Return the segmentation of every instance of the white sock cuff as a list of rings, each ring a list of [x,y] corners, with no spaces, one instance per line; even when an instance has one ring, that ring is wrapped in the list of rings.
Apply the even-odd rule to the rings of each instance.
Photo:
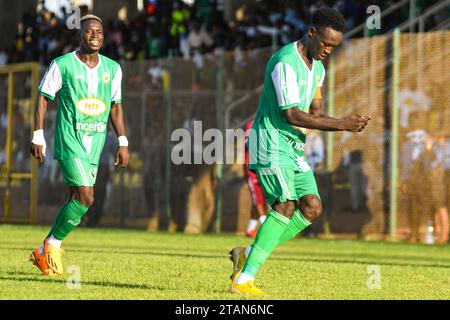
[[[56,239],[52,234],[48,240],[48,242],[52,247],[56,248],[60,248],[62,243],[62,240],[60,240]]]
[[[249,281],[253,281],[254,279],[254,277],[249,275],[245,273],[240,273],[237,278],[236,281],[237,284],[241,284],[246,283]]]

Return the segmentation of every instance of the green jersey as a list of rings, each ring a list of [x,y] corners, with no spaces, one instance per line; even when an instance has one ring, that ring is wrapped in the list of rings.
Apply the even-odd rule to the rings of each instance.
[[[104,56],[99,55],[99,62],[95,68],[91,68],[81,61],[75,51],[54,59],[48,69],[39,87],[39,93],[53,101],[58,92],[59,97],[54,136],[54,159],[63,160],[75,158],[87,159],[91,164],[98,164],[105,141],[107,128],[111,105],[121,102],[121,88],[122,72],[118,63]]]
[[[248,139],[250,154],[249,169],[272,168],[287,168],[303,172],[310,170],[303,156],[306,139],[306,129],[293,126],[287,122],[283,110],[295,107],[305,112],[309,112],[309,108],[318,88],[322,86],[325,76],[325,70],[321,61],[314,60],[310,70],[297,50],[297,43],[293,42],[283,47],[271,57],[267,65],[264,78],[264,87],[260,99],[254,123]]]

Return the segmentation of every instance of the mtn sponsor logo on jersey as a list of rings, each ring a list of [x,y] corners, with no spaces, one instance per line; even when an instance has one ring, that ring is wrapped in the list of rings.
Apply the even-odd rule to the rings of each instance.
[[[102,133],[106,131],[106,124],[102,122],[88,123],[82,122],[78,122],[76,125],[76,129],[77,131],[92,132]]]
[[[101,100],[94,98],[90,98],[86,99],[83,99],[78,101],[76,105],[78,110],[82,113],[86,115],[93,116],[98,116],[102,114],[106,111],[106,104]]]

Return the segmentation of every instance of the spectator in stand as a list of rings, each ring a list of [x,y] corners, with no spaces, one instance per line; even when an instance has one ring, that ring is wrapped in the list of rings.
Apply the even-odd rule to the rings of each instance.
[[[217,48],[232,50],[239,46],[239,50],[245,50],[276,45],[283,45],[302,37],[305,32],[305,21],[309,21],[312,13],[325,4],[340,11],[346,18],[346,31],[365,22],[367,6],[374,4],[379,5],[383,11],[395,2],[391,0],[363,0],[359,1],[343,0],[261,0],[248,3],[239,8],[240,19],[223,22],[223,0],[196,0],[190,8],[183,1],[158,1],[154,4],[148,4],[142,12],[128,22],[118,21],[109,21],[105,30],[106,41],[103,52],[115,60],[139,60],[166,57],[171,49],[173,55],[188,57],[188,37],[195,25],[192,20],[198,21],[201,27],[208,35],[208,51],[213,51]],[[69,13],[62,7],[59,13],[51,12],[45,8],[45,1],[38,3],[38,13],[25,13],[17,26],[17,39],[0,52],[0,63],[16,63],[28,61],[38,61],[46,66],[56,57],[76,49],[77,45],[74,41],[76,30],[70,30],[65,26]],[[383,18],[383,33],[406,18],[409,11],[405,9]],[[437,1],[416,0],[416,13],[418,14]],[[80,7],[82,17],[89,13],[88,7],[84,5]],[[435,16],[434,20],[439,21],[445,18]],[[355,36],[362,36],[361,32]]]
[[[433,171],[437,171],[437,178],[434,184],[435,189],[435,193],[441,193],[441,199],[440,203],[435,214],[436,234],[436,242],[442,244],[448,243],[449,237],[449,232],[450,224],[448,207],[449,209],[450,181],[450,140],[446,138],[445,134],[440,133],[434,136],[434,148],[433,148],[436,159],[432,164]]]
[[[191,30],[189,33],[187,41],[190,55],[192,56],[195,52],[203,53],[209,51],[214,44],[213,40],[211,36],[202,26],[198,20],[193,20],[191,26]]]
[[[217,48],[221,48],[225,50],[232,50],[233,48],[232,30],[229,27],[223,20],[224,19],[218,19],[220,20],[214,22],[212,26],[212,28],[211,37],[215,47]]]
[[[0,66],[5,65],[8,63],[8,59],[9,59],[7,50],[5,49],[7,48],[4,48],[0,49]]]

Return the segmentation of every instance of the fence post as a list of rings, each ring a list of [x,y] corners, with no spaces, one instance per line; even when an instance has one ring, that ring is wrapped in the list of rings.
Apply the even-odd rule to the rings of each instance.
[[[416,13],[416,1],[414,0],[410,0],[409,11],[409,20],[410,24],[409,28],[409,32],[412,33],[414,32],[414,28],[415,24],[414,23],[410,23],[414,20]]]
[[[393,37],[393,62],[392,66],[393,70],[392,83],[392,106],[391,113],[392,115],[391,130],[390,175],[390,240],[396,241],[397,227],[398,197],[397,199],[398,191],[398,148],[399,113],[399,78],[400,48],[400,31],[397,27],[394,32]]]
[[[334,133],[331,131],[327,133],[327,139],[326,166],[326,170],[327,194],[326,201],[327,199],[326,208],[324,214],[325,219],[324,228],[324,234],[330,234],[330,218],[333,204],[332,200],[333,188],[332,183],[333,185],[334,158]],[[334,116],[335,102],[335,57],[333,54],[330,58],[330,61],[328,75],[328,86],[327,99],[328,103],[327,108],[327,112],[330,117]]]
[[[172,83],[173,61],[173,54],[172,50],[169,50],[168,60],[168,64],[164,73],[163,86],[164,94],[164,98],[166,106],[166,141],[165,156],[166,160],[165,169],[165,213],[167,217],[168,221],[169,231],[175,231],[171,229],[173,225],[172,217],[171,202],[171,144],[172,122]]]
[[[7,122],[8,124],[6,138],[6,187],[4,199],[4,218],[6,222],[10,218],[11,210],[11,181],[12,161],[13,139],[13,117],[14,107],[13,109],[14,101],[14,73],[11,69],[8,73],[8,86],[7,109]]]
[[[219,57],[217,77],[217,86],[216,107],[217,127],[221,132],[223,137],[225,138],[224,117],[224,101],[223,97],[224,93],[224,84],[223,80],[224,74],[224,50],[221,48]],[[221,233],[222,207],[222,202],[223,192],[222,187],[223,165],[226,152],[226,141],[224,141],[224,153],[222,153],[222,159],[218,158],[216,162],[217,187],[216,194],[216,210],[215,233]]]
[[[38,189],[37,191],[38,185],[37,186],[38,178],[38,162],[31,157],[30,158],[30,170],[31,174],[30,185],[30,224],[37,224],[37,209],[38,203],[37,204]],[[31,128],[35,128],[34,109],[37,99],[39,83],[39,63],[33,63],[31,69],[31,79],[32,83],[31,88],[31,108],[30,112],[31,122]]]

